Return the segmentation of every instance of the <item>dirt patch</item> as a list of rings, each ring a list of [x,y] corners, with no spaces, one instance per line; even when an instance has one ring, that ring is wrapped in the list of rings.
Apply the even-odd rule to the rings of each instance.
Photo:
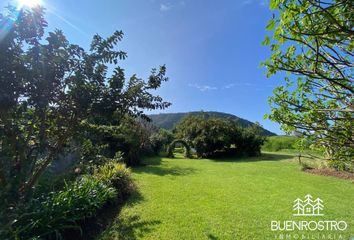
[[[354,180],[354,173],[345,172],[341,171],[338,171],[334,169],[328,168],[325,168],[321,169],[310,169],[304,170],[307,172],[313,174],[327,176],[331,176],[342,179],[350,180]]]

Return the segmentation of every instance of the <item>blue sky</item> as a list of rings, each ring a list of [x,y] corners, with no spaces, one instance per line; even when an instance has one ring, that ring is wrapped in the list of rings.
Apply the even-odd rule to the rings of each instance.
[[[146,78],[152,68],[163,64],[167,65],[167,74],[170,79],[158,92],[166,100],[172,102],[173,106],[162,112],[182,112],[196,110],[227,112],[252,121],[258,121],[266,128],[277,133],[281,133],[278,124],[263,119],[263,115],[270,111],[267,100],[275,86],[280,83],[281,79],[267,79],[264,74],[264,70],[259,67],[260,62],[270,56],[268,48],[260,45],[267,33],[265,27],[272,14],[268,7],[268,0],[149,0],[106,0],[100,1],[74,0],[43,0],[47,11],[47,19],[51,30],[55,28],[62,29],[71,43],[76,43],[87,48],[93,35],[97,33],[103,36],[108,36],[116,30],[122,30],[125,36],[120,45],[120,49],[128,52],[128,59],[120,63],[128,75],[136,73],[142,78]],[[3,0],[0,4],[2,8],[8,2],[15,3],[15,0]]]

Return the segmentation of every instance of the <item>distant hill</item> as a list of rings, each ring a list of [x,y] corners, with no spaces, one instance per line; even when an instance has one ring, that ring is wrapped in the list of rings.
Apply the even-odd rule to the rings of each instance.
[[[234,115],[220,112],[208,111],[210,112],[203,112],[198,111],[198,112],[175,113],[168,113],[154,114],[148,115],[154,125],[161,128],[169,129],[173,129],[178,122],[184,117],[189,114],[196,115],[203,113],[206,113],[212,116],[224,118],[228,118],[234,120],[239,123],[240,126],[245,127],[249,127],[255,124],[255,123],[249,121],[238,117]],[[276,134],[267,130],[263,128],[263,131],[264,135],[269,136],[276,136]]]

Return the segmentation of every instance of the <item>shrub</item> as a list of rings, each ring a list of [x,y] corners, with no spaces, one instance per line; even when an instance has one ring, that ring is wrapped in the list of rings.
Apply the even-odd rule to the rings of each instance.
[[[130,169],[126,168],[125,164],[119,163],[115,161],[110,161],[106,163],[106,164],[96,168],[94,171],[93,176],[96,180],[100,181],[112,186],[117,190],[120,197],[124,198],[134,191],[135,187],[133,183],[133,181],[131,177],[131,173]]]
[[[232,138],[233,132],[235,128],[235,122],[228,119],[211,116],[205,114],[203,115],[189,115],[182,119],[176,126],[175,132],[177,138],[182,139],[191,144],[196,151],[197,157],[209,157],[213,155],[216,151],[221,151],[226,149],[230,147],[232,143]]]
[[[206,115],[190,115],[181,120],[177,125],[175,131],[178,138],[183,139],[191,145],[195,150],[198,157],[210,157],[221,156],[222,154],[226,154],[254,156],[260,154],[260,149],[265,140],[265,137],[261,135],[261,129],[258,124],[248,128],[241,128],[238,123],[230,119],[220,118],[204,114]]]
[[[266,139],[266,137],[259,134],[259,129],[256,125],[255,127],[245,128],[238,128],[235,135],[234,143],[236,147],[236,153],[240,155],[251,156],[257,156],[261,155],[261,148],[264,143]]]
[[[285,136],[271,136],[273,137],[269,137],[262,147],[262,150],[267,151],[278,151],[286,149],[296,149],[296,142],[298,139],[297,137]]]
[[[169,131],[164,129],[159,129],[161,130],[157,133],[152,134],[150,137],[150,141],[152,149],[153,150],[155,155],[158,155],[162,150],[166,151],[168,147],[168,145],[172,142],[174,138],[173,133]]]
[[[123,160],[128,166],[139,165],[142,154],[148,150],[150,143],[149,136],[150,138],[150,132],[144,124],[129,116],[126,116],[121,119],[119,125],[111,125],[113,124],[105,125],[93,124],[86,122],[82,123],[82,132],[80,137],[83,141],[85,148],[82,155],[84,160],[92,161],[93,156],[101,155],[96,162],[102,164],[101,160],[102,156],[109,158],[113,158],[116,152],[122,152],[124,156]]]
[[[66,185],[62,191],[55,192],[51,192],[47,195],[42,195],[41,197],[33,199],[30,202],[16,208],[13,212],[11,218],[15,220],[5,227],[5,231],[1,233],[4,239],[40,239],[44,238],[51,239],[61,239],[64,231],[71,229],[81,230],[79,225],[79,221],[94,216],[98,209],[102,208],[107,202],[112,200],[117,197],[117,192],[114,188],[99,180],[90,176],[84,176],[83,178],[75,182],[71,185]]]
[[[329,166],[339,171],[343,171],[352,172],[354,173],[354,161],[336,160],[330,160],[328,163]]]

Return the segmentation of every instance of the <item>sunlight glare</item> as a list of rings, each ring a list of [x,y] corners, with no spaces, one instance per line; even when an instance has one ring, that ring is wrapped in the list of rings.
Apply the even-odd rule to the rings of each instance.
[[[25,7],[23,6],[32,7],[30,8],[35,7],[39,5],[42,5],[43,1],[41,0],[18,0],[19,6],[20,7]]]

